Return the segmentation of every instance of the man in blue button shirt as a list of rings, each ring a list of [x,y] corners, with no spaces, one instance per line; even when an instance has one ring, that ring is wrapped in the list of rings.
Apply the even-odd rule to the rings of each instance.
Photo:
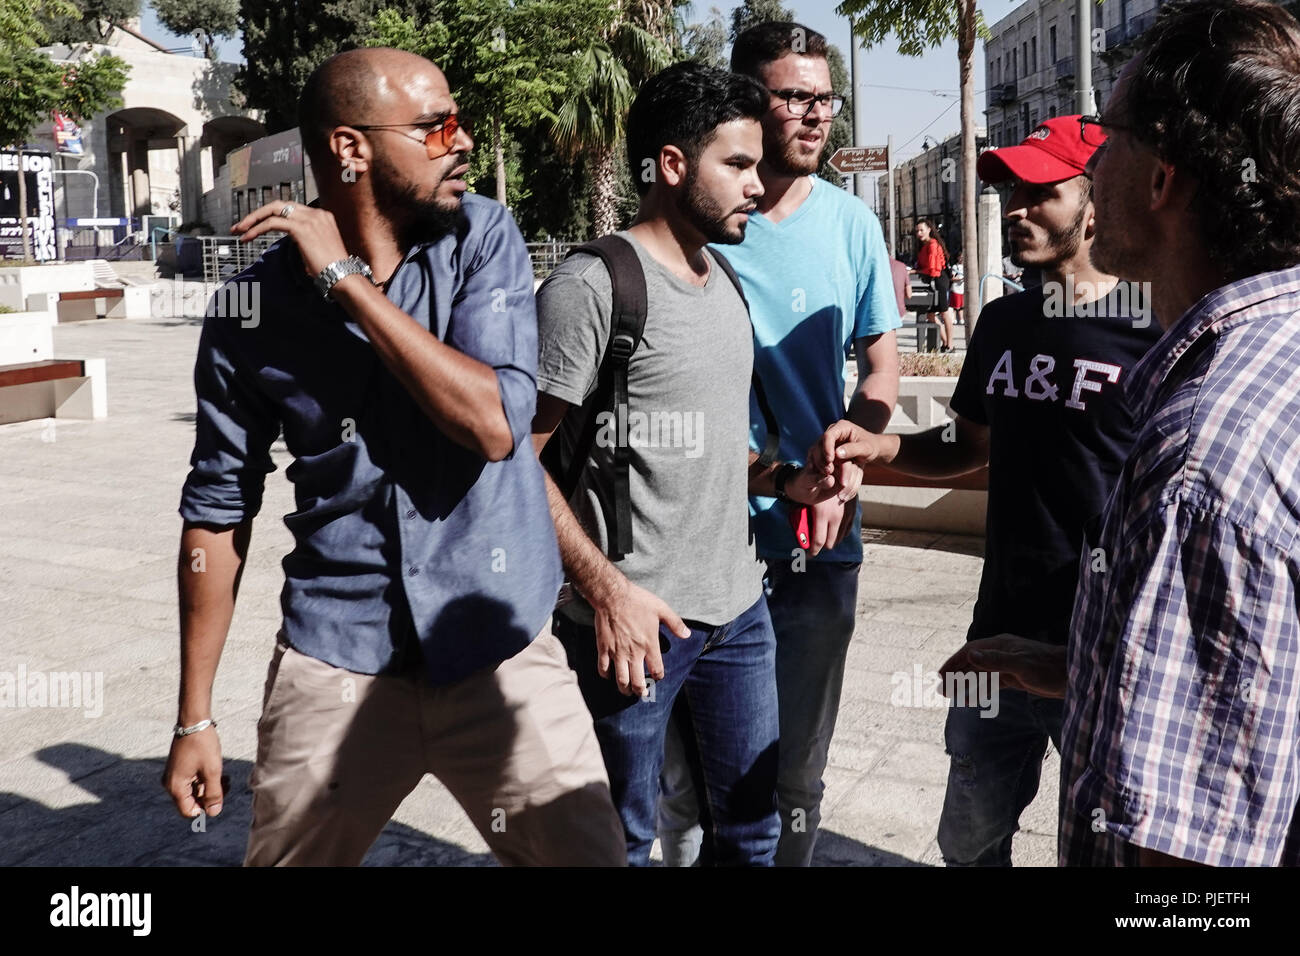
[[[466,157],[472,146],[441,71],[423,58],[391,49],[339,53],[311,75],[300,100],[300,126],[320,189],[319,210],[276,201],[253,211],[231,230],[248,240],[273,230],[289,234],[212,299],[195,366],[196,442],[180,508],[184,521],[180,566],[182,657],[179,717],[164,783],[184,816],[221,812],[221,749],[212,720],[212,686],[277,435],[295,460],[286,473],[295,486],[297,510],[285,518],[296,544],[284,561],[283,625],[265,689],[246,864],[358,864],[403,799],[428,771],[443,780],[502,863],[591,865],[623,862],[623,838],[591,720],[558,641],[545,632],[562,574],[541,471],[527,441],[535,405],[536,325],[529,258],[516,226],[501,205],[465,192]],[[231,315],[228,304],[252,302],[251,314]]]

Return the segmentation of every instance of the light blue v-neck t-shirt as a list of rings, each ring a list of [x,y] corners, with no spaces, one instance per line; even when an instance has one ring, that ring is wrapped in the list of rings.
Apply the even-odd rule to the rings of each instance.
[[[742,244],[717,246],[735,267],[748,300],[755,334],[755,365],[781,430],[780,458],[803,462],[811,444],[834,422],[846,414],[844,364],[853,340],[897,329],[900,323],[887,248],[879,220],[862,200],[814,176],[810,196],[790,215],[776,224],[757,212],[751,215]],[[797,543],[784,506],[774,498],[750,496],[759,556],[776,560],[789,560]],[[861,536],[850,533],[837,548],[823,550],[813,561],[861,561]],[[751,400],[751,446],[761,450],[767,430],[756,402]]]

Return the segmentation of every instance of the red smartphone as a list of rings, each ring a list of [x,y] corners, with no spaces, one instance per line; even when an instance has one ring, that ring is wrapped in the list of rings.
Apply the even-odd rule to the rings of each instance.
[[[790,525],[794,533],[799,547],[806,549],[810,546],[810,527],[808,510],[806,506],[801,505],[795,510],[788,510],[788,517]]]

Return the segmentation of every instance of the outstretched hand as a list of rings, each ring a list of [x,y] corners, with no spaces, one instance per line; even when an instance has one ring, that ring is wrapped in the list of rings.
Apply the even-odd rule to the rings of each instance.
[[[886,437],[868,431],[850,421],[843,419],[832,424],[809,452],[809,462],[816,470],[826,475],[835,474],[837,468],[850,464],[857,467],[859,482],[862,468],[882,457],[886,447]]]
[[[1065,698],[1067,683],[1067,660],[1065,647],[1008,634],[1003,634],[968,642],[941,666],[942,687],[950,686],[945,675],[986,672],[998,674],[1000,686],[1010,689],[1020,690],[1042,697]]]

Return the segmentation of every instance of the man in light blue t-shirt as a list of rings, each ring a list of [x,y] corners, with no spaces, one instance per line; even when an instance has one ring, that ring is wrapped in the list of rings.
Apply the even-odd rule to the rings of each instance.
[[[733,47],[731,69],[756,78],[770,93],[770,107],[764,118],[764,154],[759,169],[764,191],[742,244],[725,249],[742,281],[755,331],[755,365],[780,426],[781,446],[775,485],[780,489],[827,427],[843,416],[872,432],[883,433],[891,417],[898,392],[898,359],[895,332],[900,323],[888,252],[879,222],[864,202],[816,177],[834,115],[844,102],[832,89],[824,36],[795,23],[762,23],[740,34]],[[750,497],[759,555],[767,564],[766,587],[777,641],[776,663],[780,727],[778,799],[782,822],[776,865],[810,865],[816,835],[827,754],[837,715],[848,645],[854,629],[858,572],[862,557],[857,497],[845,503],[836,498],[808,508],[808,546],[802,549],[789,520],[802,507],[776,498]],[[669,741],[660,812],[660,831],[666,864],[689,864],[694,855],[695,796]],[[851,345],[857,358],[858,382],[846,415],[843,369]],[[761,448],[767,431],[756,403],[751,403],[751,444]]]

